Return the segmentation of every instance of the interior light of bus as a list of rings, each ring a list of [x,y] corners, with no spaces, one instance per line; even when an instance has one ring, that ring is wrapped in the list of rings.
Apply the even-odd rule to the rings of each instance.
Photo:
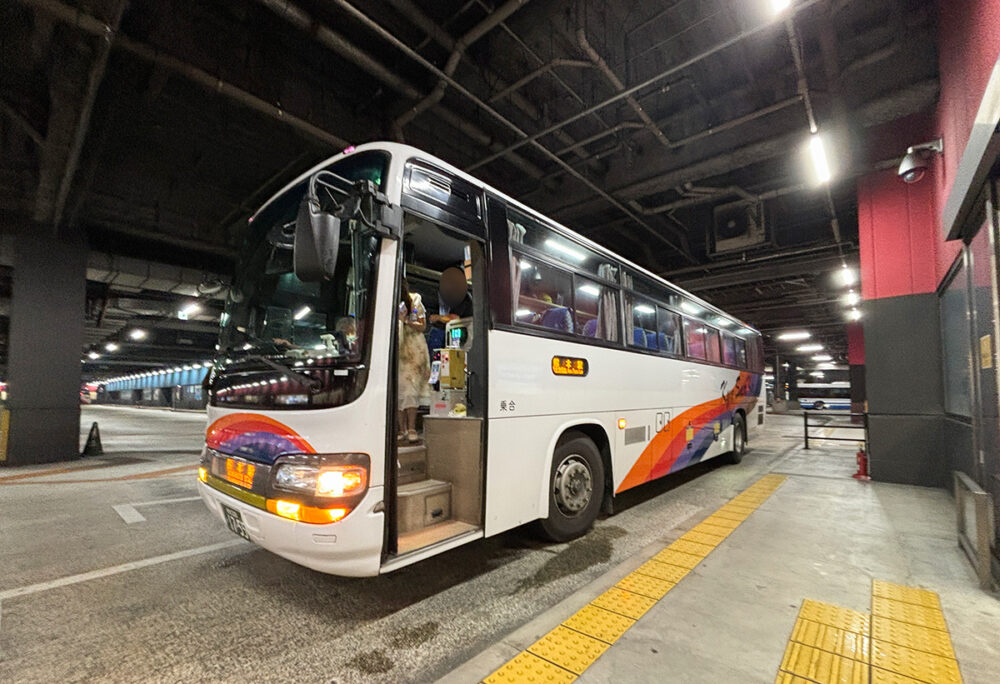
[[[518,317],[523,317],[528,316],[533,314],[532,310],[526,309],[519,309],[514,313]]]
[[[599,288],[591,285],[583,285],[578,288],[578,291],[582,292],[589,295],[596,297],[600,295],[600,291]]]
[[[625,418],[622,418],[618,419],[618,427],[620,430],[624,430],[627,426],[627,422]]]
[[[696,315],[702,312],[702,308],[695,305],[689,302],[685,301],[681,303],[681,308],[688,313]]]
[[[564,244],[552,239],[547,239],[545,244],[550,250],[557,251],[578,261],[582,261],[586,259],[586,255],[583,253]]]
[[[364,488],[366,484],[366,471],[362,468],[353,466],[331,469],[322,471],[317,478],[316,491],[317,496],[327,496],[338,497],[355,492]]]
[[[647,305],[642,304],[638,304],[633,307],[635,311],[646,314],[651,314],[655,313],[655,309]]]
[[[312,312],[312,308],[307,305],[296,311],[293,317],[294,320],[297,321],[301,320],[307,316]]]

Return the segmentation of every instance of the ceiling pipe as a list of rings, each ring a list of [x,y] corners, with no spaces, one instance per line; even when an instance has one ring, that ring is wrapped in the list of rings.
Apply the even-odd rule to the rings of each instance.
[[[456,70],[466,49],[483,37],[528,2],[530,0],[508,0],[457,40],[443,70],[446,76],[451,77]],[[397,118],[393,123],[394,129],[398,130],[401,138],[402,129],[410,122],[425,111],[440,102],[449,84],[447,80],[441,79],[431,93]]]
[[[649,78],[629,87],[625,90],[591,106],[567,118],[531,135],[527,135],[497,152],[467,167],[465,171],[471,171],[492,161],[505,153],[535,142],[540,138],[603,109],[614,103],[648,88],[742,41],[772,28],[774,22],[766,21],[739,32]],[[801,0],[786,11],[797,14],[824,0]],[[344,0],[334,0],[340,7],[349,4]]]
[[[540,66],[504,88],[492,96],[488,101],[492,103],[503,99],[519,90],[538,77],[550,72],[557,67],[590,68],[594,67],[593,63],[589,61],[571,59],[567,58],[556,58],[551,61]]]
[[[587,40],[585,28],[579,27],[576,34],[579,47],[612,86],[616,92],[621,93],[626,90],[625,86],[605,61]],[[623,98],[657,140],[668,149],[673,149],[674,145],[646,112],[642,106],[634,96],[628,94]]]
[[[678,245],[660,232],[649,225],[637,214],[608,192],[594,183],[546,147],[537,142],[538,134],[531,136],[436,66],[346,0],[331,0],[338,6],[414,61],[444,80],[455,90],[474,103],[520,138],[527,141],[537,150],[560,166],[596,194],[634,221],[656,239],[678,252],[691,263],[698,263],[697,259],[691,254],[684,240]]]
[[[626,121],[609,128],[557,151],[556,154],[561,155],[577,150],[599,140],[624,130],[644,129],[645,125],[640,122]]]
[[[335,31],[289,0],[256,0],[295,27],[311,35],[321,44],[357,66],[396,92],[411,100],[424,101],[426,96],[406,80],[401,77]],[[445,123],[461,132],[477,144],[488,149],[498,149],[503,146],[479,127],[461,118],[450,109],[439,107],[434,111]],[[545,172],[518,154],[506,155],[507,160],[535,180],[542,179]]]

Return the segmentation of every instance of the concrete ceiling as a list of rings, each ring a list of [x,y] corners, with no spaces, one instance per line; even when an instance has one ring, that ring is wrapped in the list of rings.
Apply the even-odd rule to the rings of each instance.
[[[349,143],[398,138],[428,150],[769,332],[792,326],[812,328],[835,354],[845,353],[843,290],[830,275],[845,261],[857,265],[856,177],[883,162],[867,155],[868,131],[934,105],[938,91],[933,4],[919,0],[798,0],[783,20],[772,17],[770,0],[615,0],[582,2],[547,0],[387,0],[373,4],[340,0],[236,0],[204,4],[171,0],[15,0],[0,7],[3,30],[0,88],[0,219],[31,220],[41,229],[84,232],[96,252],[191,268],[207,281],[229,275],[248,214],[286,179]],[[742,199],[763,204],[768,232],[766,243],[727,254],[714,254],[710,237],[714,207]],[[801,152],[813,124],[829,139],[838,174],[825,189],[806,183]],[[88,312],[122,294],[165,302],[159,315],[166,322],[187,293],[140,288],[139,293],[106,281],[91,286]],[[133,320],[105,316],[89,319],[88,345],[122,336]]]

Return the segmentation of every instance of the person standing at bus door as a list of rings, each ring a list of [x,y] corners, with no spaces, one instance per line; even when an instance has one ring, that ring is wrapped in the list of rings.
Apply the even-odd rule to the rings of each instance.
[[[439,309],[438,314],[431,314],[430,321],[432,326],[441,328],[443,330],[448,322],[461,318],[471,317],[473,313],[473,304],[471,296],[468,291],[468,285],[464,271],[457,266],[451,266],[443,271],[439,283]]]
[[[410,292],[407,283],[403,279],[398,314],[398,358],[397,363],[399,424],[400,428],[399,441],[405,439],[412,444],[419,441],[416,425],[417,410],[421,403],[429,403],[429,391],[430,363],[428,350],[423,334],[427,326],[426,312],[419,294]]]

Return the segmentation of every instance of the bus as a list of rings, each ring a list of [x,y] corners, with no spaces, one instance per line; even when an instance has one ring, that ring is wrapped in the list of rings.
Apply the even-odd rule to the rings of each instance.
[[[617,494],[710,458],[740,462],[753,431],[764,423],[762,337],[752,327],[420,150],[396,143],[369,143],[340,153],[291,181],[252,216],[220,325],[217,354],[206,380],[208,424],[197,484],[205,504],[231,531],[287,559],[322,572],[350,577],[383,574],[466,543],[531,523],[547,540],[566,541],[584,534],[601,512],[611,513]],[[429,362],[433,371],[421,388],[416,441],[401,436],[400,377]],[[465,318],[431,326],[429,318],[452,308],[437,291],[442,272],[460,268],[471,304]],[[411,318],[401,293],[404,285],[426,302],[424,319]],[[420,320],[428,324],[426,352],[411,341]]]
[[[798,384],[799,403],[802,409],[822,410],[826,409],[835,410],[851,410],[851,392],[850,383],[846,381],[834,381],[827,383],[802,383]]]

